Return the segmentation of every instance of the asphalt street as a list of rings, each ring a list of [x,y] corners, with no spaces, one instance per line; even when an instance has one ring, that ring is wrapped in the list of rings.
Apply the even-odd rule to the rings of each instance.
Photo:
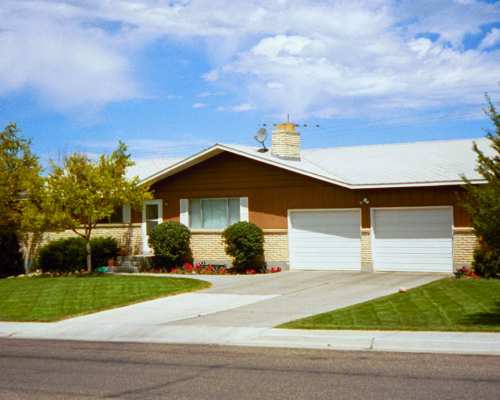
[[[0,399],[91,399],[95,398],[124,399],[229,399],[233,400],[256,399],[438,399],[500,399],[500,356],[473,356],[395,353],[340,352],[336,351],[180,345],[112,343],[0,339]]]

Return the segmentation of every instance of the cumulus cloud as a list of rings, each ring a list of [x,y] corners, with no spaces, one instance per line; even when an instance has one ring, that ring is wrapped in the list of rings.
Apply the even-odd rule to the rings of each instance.
[[[495,46],[499,44],[500,44],[500,29],[494,28],[484,37],[479,46],[482,49],[487,49]]]
[[[192,106],[193,109],[199,109],[206,108],[207,106],[207,104],[199,102],[195,103]]]
[[[73,8],[62,3],[56,16],[50,13],[50,9],[45,11],[36,3],[12,2],[8,0],[0,5],[0,17],[2,21],[0,32],[0,95],[5,95],[18,90],[27,88],[33,90],[40,95],[42,101],[49,106],[64,109],[85,106],[100,106],[110,102],[126,100],[140,96],[140,91],[132,76],[129,63],[119,45],[111,38],[98,29],[81,26],[72,19]]]
[[[4,0],[0,6],[2,25],[0,33],[0,95],[22,88],[32,88],[50,101],[60,105],[103,104],[141,96],[140,77],[133,75],[132,59],[136,51],[153,41],[174,39],[206,48],[206,59],[211,65],[201,77],[213,91],[232,91],[247,106],[258,104],[260,109],[274,113],[290,112],[297,116],[315,115],[324,117],[391,110],[409,110],[442,107],[478,108],[484,91],[495,92],[500,74],[500,51],[494,47],[498,43],[499,29],[493,28],[475,49],[465,49],[464,40],[468,35],[480,35],[485,25],[500,21],[500,4],[476,0],[386,0],[320,1],[293,0],[269,1],[203,0],[67,0]],[[193,108],[202,108],[204,103],[194,103]]]

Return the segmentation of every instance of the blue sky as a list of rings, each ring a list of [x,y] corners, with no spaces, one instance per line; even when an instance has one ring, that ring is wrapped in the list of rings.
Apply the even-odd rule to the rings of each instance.
[[[479,137],[490,124],[481,111],[487,91],[496,101],[500,101],[500,2],[491,1],[459,0],[440,1],[380,0],[339,1],[270,0],[178,0],[91,0],[83,1],[3,0],[0,6],[0,126],[15,120],[25,136],[32,138],[35,150],[45,162],[73,151],[84,151],[92,155],[110,151],[119,139],[128,144],[135,159],[182,157],[217,142],[252,144],[254,132],[265,122],[269,126],[282,120],[288,112],[295,122],[321,126],[301,129],[304,147],[318,147],[453,138]]]

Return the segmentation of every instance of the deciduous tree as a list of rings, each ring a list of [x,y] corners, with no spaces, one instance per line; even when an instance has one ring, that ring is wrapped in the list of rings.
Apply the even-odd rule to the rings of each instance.
[[[126,145],[120,142],[117,149],[110,155],[101,155],[97,161],[93,161],[85,154],[74,153],[65,158],[61,166],[52,163],[52,170],[47,179],[45,204],[46,212],[50,213],[53,223],[62,229],[70,229],[86,241],[87,261],[87,269],[91,272],[91,252],[90,241],[92,233],[98,222],[110,217],[116,208],[125,205],[129,205],[133,208],[139,208],[145,199],[151,198],[147,188],[140,185],[138,177],[129,180],[126,176],[127,168],[133,165],[127,150]]]

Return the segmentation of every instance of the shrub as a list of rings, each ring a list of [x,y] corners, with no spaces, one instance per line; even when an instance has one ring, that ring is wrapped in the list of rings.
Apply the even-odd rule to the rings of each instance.
[[[250,268],[260,272],[265,271],[264,254],[264,237],[262,229],[252,223],[246,222],[238,222],[225,229],[223,236],[226,253],[233,258],[233,265],[236,270],[243,271]]]
[[[0,278],[22,274],[24,273],[24,269],[23,260],[20,248],[18,237],[14,229],[2,228],[0,231]]]
[[[489,249],[485,246],[481,246],[475,249],[474,254],[473,267],[476,274],[482,277],[489,278],[500,278],[500,250],[496,249]]]
[[[70,272],[84,268],[86,265],[86,259],[85,240],[79,237],[62,239],[51,241],[40,249],[38,256],[38,263],[43,272]],[[107,264],[108,259],[116,257],[119,251],[116,239],[108,237],[106,238],[95,238],[90,241],[92,256],[92,265],[94,269]]]
[[[119,249],[117,240],[111,237],[98,237],[91,240],[92,264],[93,268],[95,268],[108,265],[108,259],[115,259],[119,254],[120,249]]]
[[[186,262],[192,262],[192,258],[191,254],[190,245],[191,234],[189,229],[184,225],[173,221],[170,221],[159,224],[154,228],[149,236],[149,244],[154,250],[156,266],[170,268],[174,266],[181,266]]]
[[[78,237],[72,238],[55,240],[48,243],[39,250],[38,263],[43,272],[70,272],[84,268],[86,255],[84,239]]]

